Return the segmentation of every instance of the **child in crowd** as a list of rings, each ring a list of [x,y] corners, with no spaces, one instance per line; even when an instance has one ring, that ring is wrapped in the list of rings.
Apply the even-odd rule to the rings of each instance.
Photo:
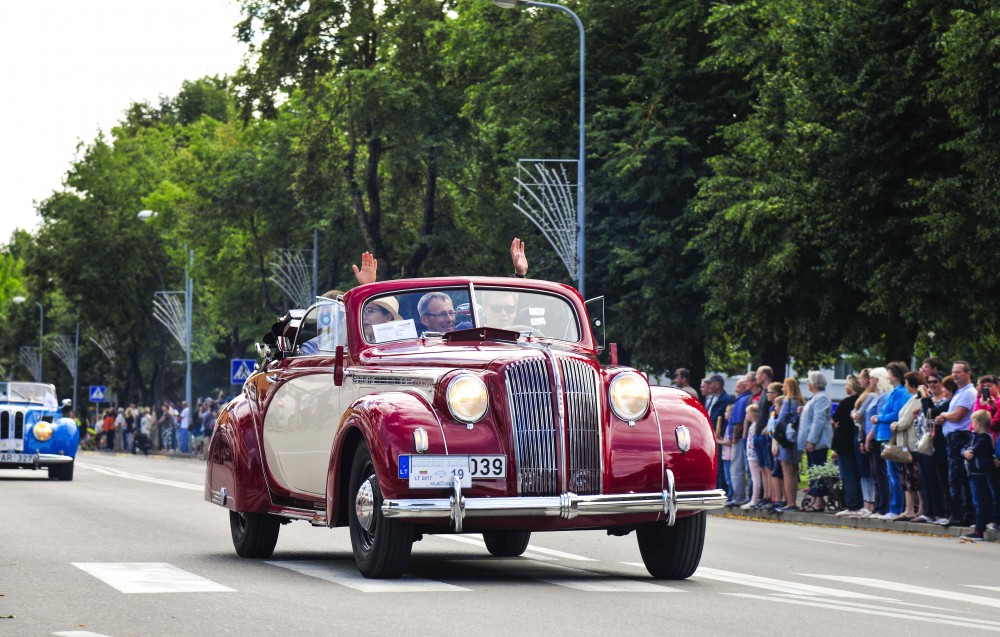
[[[749,404],[746,409],[746,413],[743,425],[745,436],[746,451],[752,485],[751,500],[739,508],[746,510],[757,507],[763,497],[764,478],[761,465],[758,459],[752,432],[754,431],[758,416],[759,408],[758,404]]]
[[[969,478],[975,512],[975,524],[973,532],[962,536],[963,539],[974,540],[982,540],[988,522],[993,519],[992,503],[992,494],[989,483],[990,474],[993,468],[994,446],[989,430],[991,419],[989,412],[985,410],[977,410],[972,415],[973,436],[971,441],[962,451]]]
[[[732,403],[726,407],[724,418],[721,422],[727,423],[722,436],[716,435],[716,442],[721,448],[721,458],[723,465],[724,475],[726,482],[727,501],[726,506],[730,506],[733,501],[733,487],[731,475],[731,464],[733,456],[733,451],[732,447],[733,443],[734,429],[733,424],[729,423],[729,420],[733,407]]]

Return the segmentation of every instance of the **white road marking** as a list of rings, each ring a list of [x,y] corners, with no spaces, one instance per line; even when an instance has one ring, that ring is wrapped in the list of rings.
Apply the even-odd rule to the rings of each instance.
[[[365,593],[410,593],[433,592],[466,592],[470,589],[434,580],[424,579],[406,576],[395,580],[378,580],[366,578],[357,571],[352,562],[350,565],[333,563],[326,561],[266,561],[266,563],[329,582],[347,587]]]
[[[973,585],[964,585],[964,586],[981,589],[993,591],[1000,592],[1000,587],[996,586]]]
[[[930,613],[922,613],[914,611],[899,611],[834,600],[829,601],[821,599],[797,596],[793,595],[784,597],[761,595],[746,593],[722,593],[726,595],[760,601],[769,601],[788,604],[830,609],[839,611],[911,620],[967,628],[972,628],[1000,632],[1000,623],[957,617],[944,616]]]
[[[941,589],[937,589],[871,578],[802,573],[803,576],[825,579],[881,589],[934,597],[941,599],[947,599],[997,608],[1000,608],[1000,599],[996,599]]]
[[[516,574],[519,579],[530,579],[558,586],[587,592],[668,593],[683,593],[687,591],[658,584],[649,579],[625,577],[554,564],[529,561],[491,560],[449,560],[454,564],[460,564],[478,571],[491,571],[504,575]]]
[[[230,588],[178,568],[168,563],[73,563],[73,565],[124,593],[175,593],[198,592],[236,592]]]
[[[51,633],[51,635],[62,637],[111,637],[106,635],[105,635],[88,631],[61,631],[59,632]]]
[[[597,560],[583,556],[567,553],[561,551],[540,547],[530,544],[528,546],[528,550],[565,559],[577,561],[585,561],[596,562]]]
[[[138,481],[191,490],[200,491],[204,490],[204,485],[199,485],[156,478],[139,474],[133,474],[119,470],[80,462],[78,459],[75,463],[77,467],[92,470],[105,475]]]
[[[757,588],[766,589],[775,593],[787,593],[800,596],[816,595],[829,597],[877,600],[885,600],[889,599],[865,594],[769,578],[753,575],[733,572],[700,566],[691,579],[707,579]],[[645,568],[642,563],[625,562],[624,564]]]
[[[795,538],[798,539],[805,540],[814,542],[823,543],[842,546],[855,547],[861,547],[861,545],[839,542],[820,539],[814,538],[804,537],[800,537]]]
[[[450,540],[468,544],[474,545],[486,551],[486,546],[484,541],[477,536],[453,535],[442,534],[440,535],[434,535],[431,537]],[[544,561],[555,561],[555,558],[529,552],[521,555],[522,558]]]

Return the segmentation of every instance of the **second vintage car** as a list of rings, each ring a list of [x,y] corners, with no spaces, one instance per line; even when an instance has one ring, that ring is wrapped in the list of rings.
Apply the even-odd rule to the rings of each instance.
[[[706,510],[722,506],[726,497],[716,486],[715,440],[703,408],[684,391],[650,386],[646,377],[630,367],[600,364],[598,334],[603,334],[603,299],[590,320],[582,297],[572,287],[538,280],[490,278],[440,278],[387,281],[365,285],[278,320],[260,348],[265,360],[221,413],[209,450],[204,498],[229,510],[230,529],[236,552],[243,557],[268,557],[274,552],[281,525],[299,519],[318,527],[349,527],[356,565],[367,578],[392,578],[404,573],[414,542],[427,533],[482,533],[489,553],[513,557],[526,551],[531,532],[603,528],[613,535],[636,533],[642,558],[652,577],[688,578],[699,565],[705,537]]]
[[[30,382],[0,382],[0,468],[46,469],[50,478],[68,481],[73,479],[75,458],[79,444],[79,429],[72,419],[63,417],[56,395],[55,387],[51,384]]]

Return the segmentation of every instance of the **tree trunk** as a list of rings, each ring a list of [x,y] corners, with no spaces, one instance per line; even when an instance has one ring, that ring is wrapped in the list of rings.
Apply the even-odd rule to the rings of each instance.
[[[428,152],[425,176],[425,189],[423,205],[423,221],[421,231],[421,235],[417,240],[417,246],[407,263],[405,275],[413,277],[419,276],[421,265],[429,254],[435,225],[436,205],[436,184],[438,173],[436,148],[432,147]]]

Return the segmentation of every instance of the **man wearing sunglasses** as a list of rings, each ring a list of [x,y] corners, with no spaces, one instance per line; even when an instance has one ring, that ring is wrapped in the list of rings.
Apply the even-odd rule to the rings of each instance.
[[[507,328],[514,324],[518,307],[518,297],[516,293],[505,291],[484,292],[483,322],[486,326],[500,328]]]

